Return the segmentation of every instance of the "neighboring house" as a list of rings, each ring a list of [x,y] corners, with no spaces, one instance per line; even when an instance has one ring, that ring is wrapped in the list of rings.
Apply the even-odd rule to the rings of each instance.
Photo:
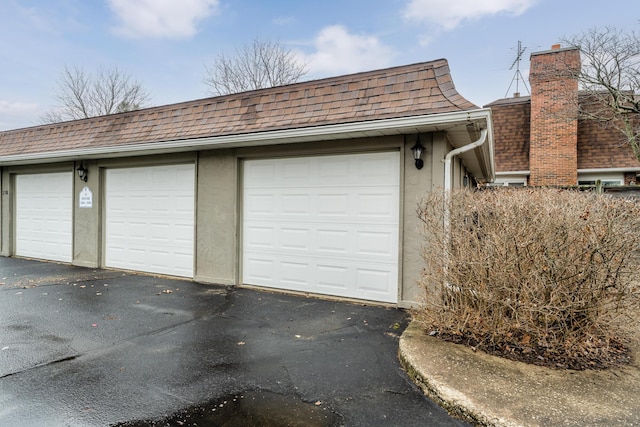
[[[493,140],[490,110],[479,108],[456,93],[446,60],[428,62],[56,124],[0,132],[1,197],[0,202],[0,254],[68,262],[78,266],[116,268],[193,278],[198,282],[231,285],[241,284],[389,303],[407,306],[419,300],[417,283],[422,267],[417,201],[427,192],[456,187],[478,180],[493,180]],[[412,149],[419,138],[423,147],[423,169],[416,168]]]
[[[564,71],[580,68],[579,50],[575,48],[561,48],[557,44],[551,50],[531,54],[530,73],[531,96],[502,99],[485,106],[491,108],[494,126],[496,180],[494,185],[573,186],[580,184],[593,185],[599,180],[606,185],[631,185],[639,182],[640,164],[620,131],[610,126],[590,120],[579,120],[576,113],[571,113],[579,101],[584,102],[587,98],[578,91],[577,81]]]

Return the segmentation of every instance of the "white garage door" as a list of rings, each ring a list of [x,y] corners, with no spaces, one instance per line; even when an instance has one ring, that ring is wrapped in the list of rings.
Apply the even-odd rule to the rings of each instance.
[[[243,283],[283,289],[394,303],[398,297],[399,208],[399,152],[277,159],[249,160],[244,163],[243,268]]]
[[[105,266],[111,267],[193,278],[194,215],[194,165],[179,165],[110,169],[106,170],[105,227]]]
[[[61,173],[23,174],[15,176],[16,208],[16,246],[15,251],[16,255],[34,258],[66,262],[72,262],[72,241],[73,175],[70,171]]]

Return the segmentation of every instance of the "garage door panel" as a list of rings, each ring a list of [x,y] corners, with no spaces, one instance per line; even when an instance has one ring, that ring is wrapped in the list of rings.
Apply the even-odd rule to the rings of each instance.
[[[356,202],[353,207],[356,209],[356,216],[360,218],[372,218],[377,220],[384,219],[391,221],[395,221],[398,217],[398,207],[393,205],[393,201],[398,200],[398,193],[393,191],[381,192],[364,191],[359,194],[355,195],[354,194]]]
[[[247,272],[246,279],[248,284],[259,282],[261,284],[266,283],[270,284],[273,283],[275,271],[273,259],[261,257],[257,254],[246,257],[244,261],[244,266]]]
[[[395,203],[399,197],[399,192],[395,189],[384,190],[363,188],[345,189],[331,189],[329,193],[320,189],[310,187],[302,189],[304,192],[291,193],[286,190],[277,195],[269,194],[270,190],[266,189],[249,191],[245,196],[245,217],[254,218],[264,217],[266,219],[272,218],[296,220],[300,219],[318,221],[326,220],[332,222],[341,217],[345,219],[357,217],[359,221],[375,221],[386,220],[395,222],[399,219],[398,207]]]
[[[281,181],[300,180],[307,182],[310,178],[312,171],[310,163],[311,162],[310,158],[303,158],[301,159],[292,159],[291,161],[281,164],[281,170],[282,170],[280,179]]]
[[[379,157],[362,158],[356,163],[357,173],[354,178],[353,184],[375,186],[373,187],[388,185],[388,177],[395,174],[399,174],[399,164],[395,160],[388,157],[378,156]]]
[[[273,182],[275,175],[275,163],[271,163],[263,162],[263,163],[255,163],[251,169],[245,169],[244,180],[244,185],[250,188],[259,188],[260,184],[266,182]]]
[[[327,185],[338,185],[348,183],[351,179],[349,172],[353,159],[335,157],[333,158],[327,158],[318,164],[318,174],[319,180]]]
[[[384,227],[365,227],[361,224],[331,224],[331,228],[327,228],[325,223],[317,224],[306,222],[301,222],[291,226],[275,225],[268,227],[245,224],[246,230],[245,249],[257,251],[266,250],[272,253],[298,255],[302,253],[313,253],[319,256],[347,256],[352,260],[363,260],[374,259],[382,261],[394,262],[397,257],[397,250],[398,234],[396,228]]]
[[[273,246],[275,238],[275,231],[273,227],[257,226],[253,226],[249,224],[245,224],[246,228],[245,235],[245,247],[249,249],[253,249],[268,248]]]
[[[282,213],[284,215],[303,216],[304,217],[308,216],[311,211],[311,196],[307,193],[295,193],[291,194],[286,194],[282,195],[281,201]]]
[[[280,263],[281,278],[280,280],[285,286],[297,288],[306,286],[307,280],[310,273],[310,265],[305,262],[284,261]]]
[[[251,214],[251,216],[263,215],[267,216],[275,214],[275,198],[273,194],[269,194],[267,190],[255,190],[246,194],[245,195],[245,201],[244,206],[245,210]]]
[[[356,232],[356,247],[355,252],[359,255],[367,257],[372,256],[377,256],[393,258],[393,252],[397,250],[397,234],[393,231],[377,231],[369,230],[367,231],[360,231]]]
[[[391,265],[386,268],[377,264],[368,264],[357,268],[345,262],[344,265],[339,265],[331,260],[317,260],[310,262],[303,258],[296,261],[294,257],[287,261],[278,261],[274,259],[262,258],[250,258],[247,265],[252,273],[244,279],[246,283],[257,284],[252,281],[259,281],[258,285],[303,292],[321,293],[344,297],[389,301],[389,295],[397,293],[397,269]]]
[[[105,266],[187,277],[193,277],[194,213],[195,169],[192,165],[174,165],[116,169],[107,170],[105,218]]]
[[[317,248],[318,252],[323,253],[340,254],[340,255],[348,253],[349,243],[349,230],[339,230],[333,229],[329,230],[319,228],[316,235]]]
[[[349,282],[353,279],[349,275],[348,268],[334,265],[323,265],[321,264],[317,266],[317,286],[321,293],[326,293],[337,294],[348,287]]]
[[[391,277],[394,272],[387,269],[383,269],[371,267],[369,268],[360,268],[356,269],[357,281],[361,283],[361,287],[369,291],[378,292],[382,294],[388,293],[391,284],[395,282],[395,277]]]
[[[29,174],[16,175],[15,183],[16,187],[16,229],[16,255],[56,261],[71,262],[72,258],[72,220],[73,198],[73,174],[69,172]]]
[[[321,217],[337,217],[335,216],[347,217],[349,213],[349,195],[345,193],[326,193],[318,195],[318,207],[317,214]]]
[[[307,292],[323,293],[340,296],[390,302],[397,302],[399,214],[399,153],[376,153],[368,154],[261,160],[245,162],[243,237],[243,283]],[[372,166],[383,171],[368,171]]]
[[[309,245],[312,240],[312,230],[305,228],[300,228],[282,227],[280,233],[280,246],[283,250],[306,251],[310,250]]]

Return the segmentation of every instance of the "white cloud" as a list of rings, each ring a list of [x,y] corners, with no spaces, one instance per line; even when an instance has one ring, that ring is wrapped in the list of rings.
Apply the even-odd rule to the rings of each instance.
[[[175,39],[192,37],[196,32],[198,22],[217,12],[219,0],[108,0],[110,6],[117,16],[120,24],[114,29],[116,33],[129,37],[138,38],[148,37],[155,38],[168,38]]]
[[[508,13],[514,15],[520,15],[535,4],[537,0],[450,0],[446,1],[440,0],[410,0],[405,9],[403,15],[406,20],[423,23],[427,22],[433,24],[446,30],[451,30],[458,26],[463,20],[468,20],[477,19],[487,16],[503,13]]]
[[[323,28],[313,41],[316,52],[310,55],[303,55],[303,60],[308,63],[311,73],[322,75],[331,75],[363,71],[390,66],[394,55],[392,48],[382,43],[374,36],[351,34],[342,26],[336,25]]]

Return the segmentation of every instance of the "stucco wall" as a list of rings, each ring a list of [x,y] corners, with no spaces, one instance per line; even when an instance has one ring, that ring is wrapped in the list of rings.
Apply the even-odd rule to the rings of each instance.
[[[418,204],[429,191],[443,191],[444,183],[444,158],[451,148],[443,131],[430,134],[421,134],[421,141],[425,148],[423,159],[425,164],[423,170],[417,170],[413,164],[413,155],[410,149],[415,140],[408,139],[405,146],[403,206],[402,247],[402,292],[400,302],[400,307],[410,307],[422,302],[422,290],[418,282],[424,267],[423,252],[425,250],[421,224],[418,218],[416,211]]]
[[[81,163],[87,170],[87,182],[85,182],[78,177],[77,173],[74,173],[74,181],[73,186],[74,192],[74,196],[73,200],[74,204],[73,213],[74,217],[73,226],[73,259],[72,263],[79,266],[95,268],[100,266],[100,224],[102,204],[101,189],[102,178],[96,161],[85,161]],[[80,193],[84,187],[88,187],[92,194],[92,204],[91,208],[79,208],[79,201]],[[80,167],[80,162],[74,164],[74,168]]]
[[[200,153],[197,164],[197,182],[195,269],[195,280],[207,283],[233,285],[237,284],[238,222],[238,161],[233,150],[218,150]]]
[[[424,134],[420,136],[422,144],[425,148],[423,155],[424,167],[420,170],[416,169],[411,148],[416,140],[409,137],[405,143],[403,171],[404,175],[402,238],[402,282],[403,286],[401,296],[402,305],[408,305],[419,302],[421,293],[418,282],[424,263],[422,258],[423,240],[421,236],[421,227],[416,211],[421,200],[426,193],[431,190],[433,183],[432,170],[434,166],[433,134]]]

